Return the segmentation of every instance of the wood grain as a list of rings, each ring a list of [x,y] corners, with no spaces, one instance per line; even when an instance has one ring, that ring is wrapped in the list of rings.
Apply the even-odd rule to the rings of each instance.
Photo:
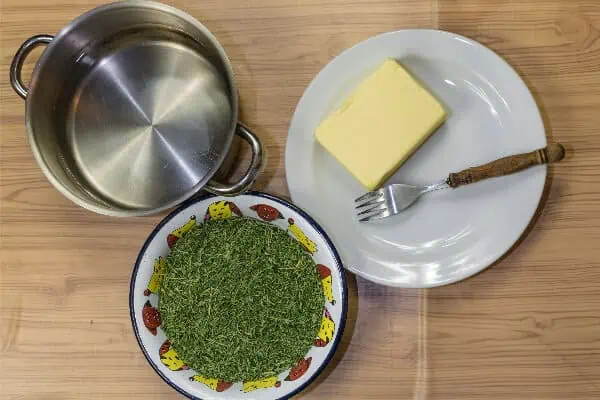
[[[383,288],[360,279],[351,281],[351,313],[343,345],[332,366],[304,396],[308,399],[594,399],[600,397],[600,184],[600,134],[600,8],[595,0],[422,0],[214,0],[192,1],[181,0],[167,2],[189,12],[214,32],[228,52],[237,73],[244,121],[261,136],[269,152],[268,168],[257,184],[259,189],[287,196],[283,165],[286,130],[297,101],[314,75],[337,53],[363,39],[380,32],[406,28],[438,28],[467,35],[498,51],[518,70],[533,91],[544,116],[549,139],[570,144],[569,157],[551,171],[542,209],[518,246],[493,267],[470,280],[447,287],[421,291]],[[23,119],[24,104],[7,84],[8,66],[19,44],[32,34],[55,33],[71,19],[100,3],[94,0],[3,0],[0,7],[0,121],[0,399],[174,399],[180,397],[157,377],[141,355],[132,333],[127,301],[131,268],[141,244],[161,216],[122,220],[95,215],[74,206],[51,187],[37,167],[28,147]],[[240,165],[248,161],[248,150],[240,152]],[[36,54],[26,64],[25,77],[31,70]]]
[[[438,27],[468,36],[493,48],[515,67],[531,89],[542,111],[549,141],[570,144],[567,158],[551,169],[546,196],[534,225],[515,249],[498,263],[483,273],[460,284],[428,291],[428,397],[438,399],[595,399],[600,397],[600,293],[595,289],[600,279],[598,237],[600,233],[600,204],[595,200],[600,192],[600,183],[597,127],[600,120],[597,110],[600,105],[599,45],[600,11],[597,1],[564,1],[558,0],[514,1],[502,0],[493,2],[444,0],[439,2]]]
[[[468,168],[456,173],[450,173],[447,182],[450,187],[455,188],[460,186],[467,185],[490,178],[504,176],[516,173],[537,165],[560,162],[565,156],[565,148],[561,144],[553,143],[544,148],[525,153],[512,155],[501,158],[482,165]]]

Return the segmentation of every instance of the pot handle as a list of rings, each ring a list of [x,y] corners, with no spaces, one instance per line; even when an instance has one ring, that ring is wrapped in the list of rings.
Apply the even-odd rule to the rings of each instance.
[[[53,36],[49,35],[43,34],[41,35],[32,36],[23,43],[16,53],[12,61],[10,68],[10,81],[11,85],[15,91],[21,98],[26,99],[28,90],[23,83],[21,77],[21,72],[24,61],[30,52],[35,48],[43,44],[47,45],[53,40]]]
[[[248,169],[243,177],[238,181],[230,185],[226,185],[213,181],[208,182],[203,189],[213,194],[224,196],[234,196],[246,192],[254,182],[260,172],[263,162],[263,148],[260,139],[244,125],[238,122],[236,129],[236,134],[249,143],[252,150],[252,158]]]

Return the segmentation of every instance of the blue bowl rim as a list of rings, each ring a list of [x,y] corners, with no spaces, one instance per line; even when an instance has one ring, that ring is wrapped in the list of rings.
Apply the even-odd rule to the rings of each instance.
[[[249,191],[243,194],[267,199],[278,203],[294,211],[300,215],[320,234],[327,244],[336,261],[336,267],[340,273],[342,288],[342,312],[337,334],[331,350],[324,361],[319,367],[316,373],[307,381],[292,392],[275,400],[287,400],[301,392],[313,383],[329,364],[336,352],[344,333],[348,309],[348,290],[346,277],[342,262],[338,252],[328,235],[318,223],[309,215],[297,206],[279,197],[267,193],[255,191]],[[135,279],[142,259],[149,245],[164,225],[177,215],[192,205],[218,196],[207,193],[192,198],[183,203],[159,222],[147,238],[137,257],[131,278],[130,285],[129,301],[130,317],[136,340],[146,359],[156,373],[170,386],[181,394],[192,400],[204,400],[189,393],[178,386],[167,377],[164,373],[160,371],[147,352],[142,342],[137,325],[135,321],[134,300]]]

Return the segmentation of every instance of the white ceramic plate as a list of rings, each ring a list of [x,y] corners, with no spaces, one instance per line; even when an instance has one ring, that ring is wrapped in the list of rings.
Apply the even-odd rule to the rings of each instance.
[[[196,400],[280,400],[290,398],[304,389],[322,372],[331,359],[342,337],[347,314],[347,287],[344,272],[338,255],[329,238],[310,216],[290,203],[271,195],[258,192],[250,192],[233,198],[226,198],[208,195],[189,201],[163,219],[150,235],[139,254],[132,275],[130,291],[130,314],[136,338],[146,358],[155,371],[171,386],[186,397]],[[179,237],[192,227],[208,219],[221,218],[234,218],[241,215],[268,222],[286,230],[304,246],[314,259],[324,287],[324,308],[322,326],[316,336],[314,345],[307,354],[294,368],[261,381],[249,382],[227,382],[211,377],[204,377],[189,369],[173,348],[161,327],[157,309],[162,262]]]
[[[290,126],[286,150],[286,172],[288,185],[294,202],[306,210],[325,227],[340,252],[346,268],[367,279],[384,285],[417,288],[444,285],[472,276],[497,260],[518,240],[533,216],[542,194],[546,176],[546,166],[536,167],[515,175],[486,181],[457,189],[431,193],[403,213],[378,223],[360,224],[354,218],[353,199],[365,192],[359,183],[314,140],[314,129],[365,77],[387,58],[395,58],[426,84],[445,104],[450,112],[449,120],[397,172],[387,183],[428,184],[446,178],[448,174],[511,154],[535,150],[546,145],[544,126],[534,99],[521,78],[502,58],[477,42],[455,34],[432,30],[406,30],[383,34],[369,39],[347,50],[330,62],[316,77],[305,92],[297,107]]]

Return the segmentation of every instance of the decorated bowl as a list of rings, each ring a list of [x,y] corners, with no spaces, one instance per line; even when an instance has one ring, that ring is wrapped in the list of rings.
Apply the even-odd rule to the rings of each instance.
[[[310,385],[324,369],[331,359],[342,337],[347,313],[347,289],[345,277],[339,255],[323,229],[306,213],[287,201],[265,193],[250,192],[236,197],[202,196],[186,203],[162,220],[146,240],[137,258],[132,276],[130,290],[130,312],[134,333],[142,351],[151,366],[166,383],[188,398],[208,400],[217,399],[241,400],[248,399],[262,400],[285,399],[297,394]],[[306,355],[288,370],[282,372],[278,375],[257,381],[230,382],[214,377],[203,376],[189,368],[171,345],[161,326],[161,320],[158,308],[161,278],[166,257],[179,238],[196,225],[212,219],[236,218],[240,216],[254,218],[280,227],[296,239],[314,260],[324,294],[322,320],[313,345]]]

